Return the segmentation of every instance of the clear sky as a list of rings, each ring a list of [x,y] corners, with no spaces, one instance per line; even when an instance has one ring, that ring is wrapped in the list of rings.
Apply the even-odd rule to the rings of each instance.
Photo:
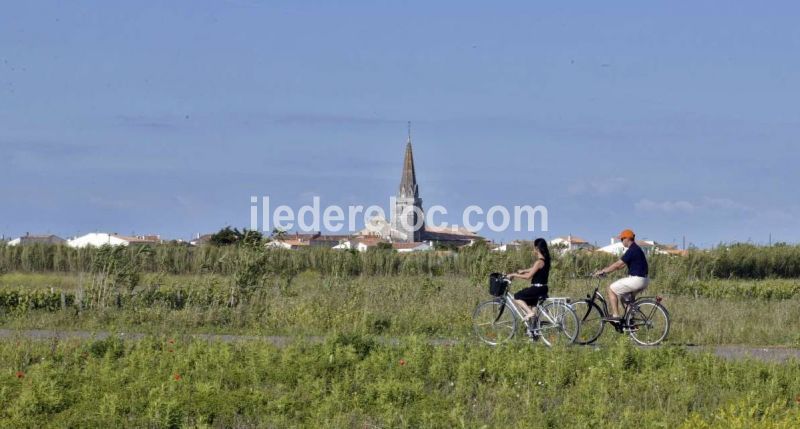
[[[425,205],[444,204],[457,224],[466,205],[544,204],[549,210],[549,236],[571,233],[602,244],[624,227],[634,228],[640,237],[703,246],[732,241],[800,241],[799,171],[800,9],[796,2],[515,2],[362,2],[194,1],[159,2],[8,2],[0,15],[0,234],[49,233],[70,236],[86,232],[155,233],[182,239],[226,225],[248,226],[251,195],[269,195],[273,202],[299,207],[318,194],[324,204],[387,204],[399,183],[408,120],[412,120],[418,182]],[[499,241],[529,236],[511,233],[486,235]]]

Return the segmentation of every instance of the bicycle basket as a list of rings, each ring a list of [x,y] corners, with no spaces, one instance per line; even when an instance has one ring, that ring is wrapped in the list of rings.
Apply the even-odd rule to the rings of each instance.
[[[493,296],[501,296],[505,293],[508,286],[508,281],[503,278],[502,274],[498,273],[492,273],[489,277],[489,293]]]

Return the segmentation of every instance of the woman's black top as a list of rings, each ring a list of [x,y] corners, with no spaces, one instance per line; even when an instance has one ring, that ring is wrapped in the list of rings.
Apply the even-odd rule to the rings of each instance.
[[[550,268],[550,261],[543,258],[539,259],[544,262],[544,266],[540,269],[535,272],[531,279],[531,285],[537,284],[546,285],[548,284],[548,280]]]

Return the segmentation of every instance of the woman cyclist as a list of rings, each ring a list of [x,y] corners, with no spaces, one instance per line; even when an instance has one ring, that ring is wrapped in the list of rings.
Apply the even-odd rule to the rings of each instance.
[[[508,279],[512,280],[516,278],[531,280],[531,286],[517,292],[514,296],[516,304],[527,313],[523,320],[528,320],[537,315],[531,307],[535,307],[540,300],[545,300],[548,296],[548,280],[551,263],[551,259],[546,240],[542,238],[537,238],[534,242],[534,263],[530,268],[506,275]]]

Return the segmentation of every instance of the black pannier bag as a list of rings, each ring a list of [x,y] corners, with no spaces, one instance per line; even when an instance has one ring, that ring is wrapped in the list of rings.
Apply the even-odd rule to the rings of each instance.
[[[508,282],[504,279],[502,274],[498,273],[492,273],[489,277],[489,293],[494,296],[500,296],[504,295],[508,286]]]

